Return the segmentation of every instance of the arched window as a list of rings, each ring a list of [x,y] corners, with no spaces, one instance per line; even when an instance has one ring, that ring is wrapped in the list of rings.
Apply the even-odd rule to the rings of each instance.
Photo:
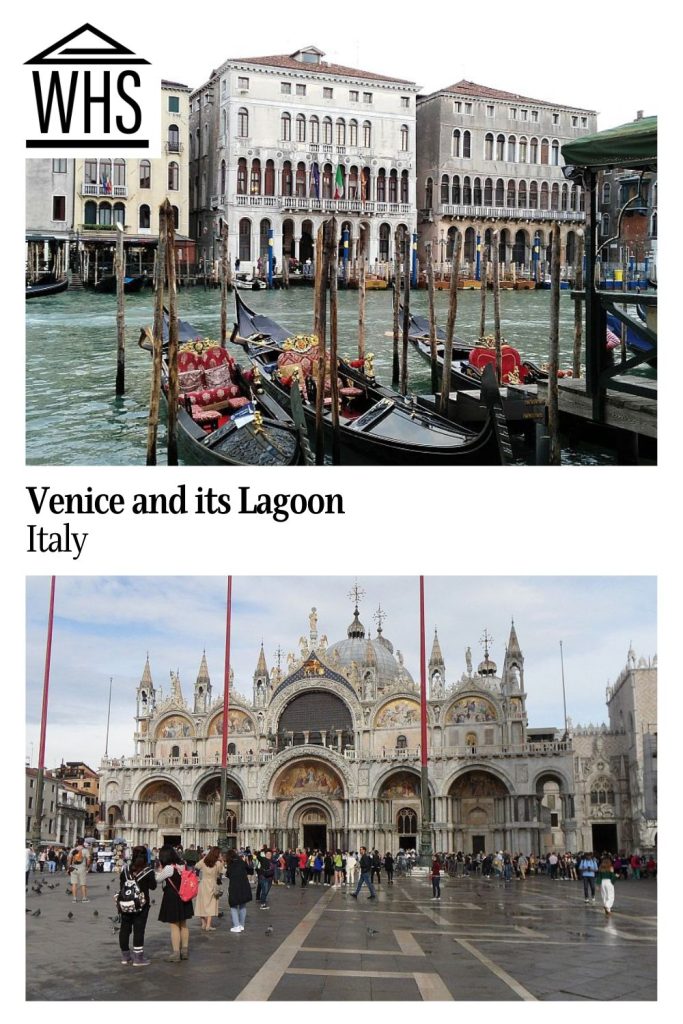
[[[261,195],[261,166],[259,158],[252,159],[250,179],[250,195]]]
[[[529,194],[529,209],[538,209],[538,186],[537,182],[533,181],[530,183]]]
[[[220,191],[223,196],[226,190],[226,164],[225,160],[221,160],[220,183]]]
[[[604,182],[602,189],[602,204],[606,206],[610,205],[611,199],[611,186],[610,182]]]
[[[239,223],[239,236],[238,259],[248,261],[251,259],[251,221],[247,218],[242,218]]]
[[[99,175],[100,179],[101,193],[111,193],[112,183],[112,163],[110,159],[102,159],[99,164]]]
[[[473,201],[474,205],[482,205],[482,193],[481,180],[479,177],[475,177],[474,181],[473,190]]]
[[[247,193],[247,163],[246,158],[241,157],[238,161],[237,174],[237,194],[243,195]]]
[[[346,124],[344,118],[338,118],[336,124],[336,144],[343,147],[346,143]]]
[[[240,108],[238,111],[237,123],[238,127],[238,137],[245,138],[249,136],[249,114],[247,108]]]
[[[171,207],[173,215],[174,223],[174,227],[177,231],[179,228],[179,208],[175,205]]]
[[[386,223],[380,224],[379,237],[379,257],[381,261],[388,261],[389,257],[389,250],[391,230],[390,225]]]
[[[296,118],[296,142],[306,142],[306,117],[302,114],[298,114]]]
[[[322,198],[332,199],[333,170],[331,164],[328,163],[323,166],[322,185],[323,190],[322,193]]]
[[[400,187],[400,203],[409,203],[409,178],[407,170],[403,170],[401,174]]]
[[[527,204],[527,187],[525,181],[520,181],[518,185],[518,204],[519,208],[526,208]]]
[[[85,202],[84,213],[84,223],[87,225],[94,225],[97,221],[97,203],[92,200]]]
[[[396,740],[395,748],[398,752],[398,750],[403,750],[407,749],[408,745],[407,738],[405,735],[399,735]]]
[[[452,153],[453,157],[459,158],[461,155],[461,133],[460,129],[456,129],[453,131],[452,144]]]
[[[320,125],[319,118],[315,115],[310,118],[309,124],[310,132],[310,142],[314,144],[318,144],[320,140]]]
[[[541,142],[541,164],[549,164],[549,140],[545,137]]]
[[[144,204],[139,207],[139,229],[149,229],[151,225],[150,218],[150,205]]]
[[[570,192],[570,210],[577,210],[577,188],[575,184],[572,184]]]
[[[486,178],[484,186],[484,206],[491,206],[493,203],[493,183],[491,178]]]
[[[389,177],[389,203],[398,203],[398,175],[396,169],[391,169]]]
[[[532,164],[538,164],[538,138],[532,138],[530,142],[530,151],[529,162]]]
[[[176,758],[180,757],[180,750],[179,746],[175,745],[173,745],[171,749],[170,757]]]
[[[180,134],[179,127],[173,123],[168,129],[168,151],[177,153],[180,152]]]
[[[126,183],[126,165],[125,160],[119,158],[114,161],[114,186],[125,187]]]
[[[467,732],[465,739],[465,743],[467,747],[471,748],[475,748],[477,744],[477,736],[476,732]]]
[[[151,188],[151,164],[149,160],[141,160],[139,166],[139,187],[147,189]]]
[[[610,218],[609,214],[605,213],[602,217],[601,222],[601,235],[608,238],[610,230]]]
[[[425,209],[432,209],[433,205],[433,180],[430,176],[426,181],[425,190]]]
[[[323,137],[322,141],[324,145],[332,145],[332,119],[329,117],[325,117],[323,121]]]
[[[363,124],[363,148],[370,148],[372,144],[372,130],[370,121],[365,121]]]
[[[607,778],[600,778],[593,783],[591,787],[590,800],[591,806],[615,805],[615,792],[612,784]]]
[[[275,168],[274,161],[269,159],[266,163],[264,181],[264,195],[269,196],[274,196],[275,192]]]
[[[505,138],[503,134],[498,134],[496,141],[496,159],[500,161],[504,160],[505,142]]]
[[[551,148],[551,162],[553,166],[559,166],[559,143],[557,140],[553,140]]]
[[[179,164],[173,160],[168,166],[168,191],[174,191],[179,190]]]
[[[397,814],[398,831],[401,836],[408,835],[417,835],[417,814],[412,808],[403,808]]]
[[[568,211],[568,184],[564,183],[561,190],[561,207],[562,211]]]
[[[471,158],[471,133],[469,130],[465,130],[463,134],[463,158],[467,159]]]
[[[237,816],[234,810],[227,810],[226,812],[225,829],[228,836],[235,836],[237,832]],[[234,744],[232,744],[232,745],[234,749]],[[235,752],[233,748],[233,753]]]
[[[282,169],[282,182],[281,187],[283,196],[288,197],[292,196],[292,167],[290,161],[284,161]]]
[[[98,184],[98,163],[96,159],[86,159],[84,162],[84,182],[87,184]]]
[[[222,136],[225,141],[227,134],[227,111],[224,109],[222,113],[221,123],[222,125]]]
[[[301,197],[306,197],[306,168],[304,162],[298,162],[296,170],[296,196]]]
[[[449,204],[449,178],[447,174],[443,174],[441,181],[441,193],[440,200],[442,204]]]
[[[281,139],[284,141],[291,141],[291,115],[287,112],[283,112],[281,116]]]
[[[118,202],[114,204],[113,211],[113,224],[119,224],[125,227],[125,208],[124,203]]]
[[[523,163],[527,163],[527,151],[528,145],[526,137],[521,137],[519,141],[518,152],[518,162]]]
[[[469,176],[465,176],[463,183],[463,203],[466,205],[470,205],[472,202],[472,197],[471,180]]]
[[[540,209],[544,210],[548,210],[549,194],[548,183],[543,181],[541,185],[540,196]]]
[[[506,203],[507,207],[512,208],[516,207],[516,182],[511,178],[508,182],[507,186]]]
[[[652,239],[657,238],[657,211],[652,213],[651,224],[651,228],[650,232]]]
[[[550,208],[553,210],[559,210],[559,185],[557,182],[553,184],[551,190],[551,197]]]
[[[236,745],[234,742],[228,743],[227,752],[230,755],[236,755]],[[229,811],[228,814],[235,813]]]
[[[409,150],[409,131],[408,126],[404,124],[401,127],[401,150],[405,152]]]
[[[503,179],[497,179],[496,183],[495,196],[495,205],[499,207],[504,206],[505,200],[505,188]]]
[[[354,147],[358,145],[358,122],[353,118],[349,123],[349,145]]]
[[[512,135],[508,137],[507,148],[507,158],[508,162],[514,162],[516,159],[516,137]]]
[[[104,202],[100,204],[98,211],[98,224],[102,226],[111,226],[112,222],[112,209],[111,204],[107,202]]]
[[[492,133],[488,133],[485,137],[484,158],[487,160],[493,160],[493,153],[494,137]]]
[[[386,188],[386,172],[384,168],[380,168],[378,172],[376,183],[376,197],[378,202],[385,202],[387,197]]]
[[[461,201],[461,190],[460,175],[454,175],[452,181],[451,198],[452,204],[459,205]]]

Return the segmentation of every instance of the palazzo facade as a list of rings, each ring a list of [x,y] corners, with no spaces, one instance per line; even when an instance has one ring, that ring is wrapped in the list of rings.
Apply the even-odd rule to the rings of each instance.
[[[419,686],[382,628],[384,613],[378,610],[376,636],[366,633],[357,604],[345,638],[332,643],[318,629],[316,609],[311,610],[308,629],[295,652],[269,670],[261,645],[250,701],[231,686],[229,705],[227,832],[232,845],[315,846],[348,849],[364,845],[384,851],[418,847],[421,827]],[[490,656],[488,634],[483,634],[484,659],[475,667],[468,647],[462,674],[449,683],[436,631],[428,667],[430,823],[433,849],[471,851],[500,849],[535,851],[577,848],[579,825],[575,814],[572,740],[551,730],[528,730],[524,659],[513,623],[501,671]],[[104,760],[101,767],[102,830],[106,836],[157,847],[166,841],[203,845],[214,843],[218,836],[223,699],[214,693],[206,659],[203,655],[191,698],[184,697],[178,673],[171,673],[170,693],[162,694],[155,685],[148,660],[137,689],[135,756]]]

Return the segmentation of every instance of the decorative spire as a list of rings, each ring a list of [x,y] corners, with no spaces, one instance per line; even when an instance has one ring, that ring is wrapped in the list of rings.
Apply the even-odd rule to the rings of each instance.
[[[147,653],[146,660],[141,679],[140,685],[144,687],[153,688],[153,683],[151,675],[151,671],[149,659],[149,653]]]
[[[179,670],[178,668],[175,674],[171,669],[170,675],[171,681],[171,699],[180,704],[184,704],[182,693],[179,674]]]
[[[521,650],[517,636],[513,617],[511,621],[511,627],[507,647],[507,654],[511,656],[521,655]]]
[[[209,682],[210,680],[205,648],[204,648],[197,676],[197,682]]]
[[[374,613],[373,617],[377,624],[377,629],[378,637],[382,635],[382,628],[383,622],[387,617],[386,613],[382,610],[381,605],[378,605],[377,611]]]
[[[439,642],[437,629],[435,627],[434,634],[434,638],[429,661],[429,665],[443,665],[444,662],[442,653]]]
[[[256,676],[267,676],[268,672],[267,667],[264,650],[264,646],[262,641],[256,670]]]

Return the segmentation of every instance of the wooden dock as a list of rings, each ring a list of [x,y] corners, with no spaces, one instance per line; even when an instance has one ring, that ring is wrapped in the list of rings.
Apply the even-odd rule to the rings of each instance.
[[[657,439],[657,381],[634,375],[625,375],[619,379],[648,389],[652,393],[652,397],[638,397],[626,394],[610,389],[606,392],[604,425],[652,439]],[[592,422],[592,400],[585,390],[585,381],[569,378],[564,378],[559,381],[559,414],[574,416],[586,422]],[[547,398],[547,385],[543,382],[538,384],[538,399],[544,403]]]

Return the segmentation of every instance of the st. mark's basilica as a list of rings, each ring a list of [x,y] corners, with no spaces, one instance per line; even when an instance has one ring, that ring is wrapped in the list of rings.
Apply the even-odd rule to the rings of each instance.
[[[656,845],[656,657],[647,661],[629,650],[626,664],[607,693],[609,725],[542,729],[528,727],[525,661],[513,621],[500,668],[492,658],[491,638],[484,629],[481,660],[476,666],[468,646],[460,670],[448,674],[435,630],[428,665],[428,759],[431,848],[470,853],[500,849],[529,852],[599,849],[651,851]],[[331,643],[319,629],[315,607],[297,649],[268,669],[263,643],[256,660],[251,701],[230,684],[228,730],[228,798],[225,824],[230,845],[357,849],[362,845],[384,851],[420,847],[420,685],[384,631],[385,612],[378,608],[374,638],[360,620],[358,587],[354,590],[354,614],[345,638]],[[101,835],[156,847],[167,842],[206,846],[216,842],[219,830],[223,689],[212,684],[206,657],[202,654],[192,695],[184,694],[178,672],[171,672],[169,693],[156,687],[148,658],[138,685],[133,757],[103,759],[100,771]]]

